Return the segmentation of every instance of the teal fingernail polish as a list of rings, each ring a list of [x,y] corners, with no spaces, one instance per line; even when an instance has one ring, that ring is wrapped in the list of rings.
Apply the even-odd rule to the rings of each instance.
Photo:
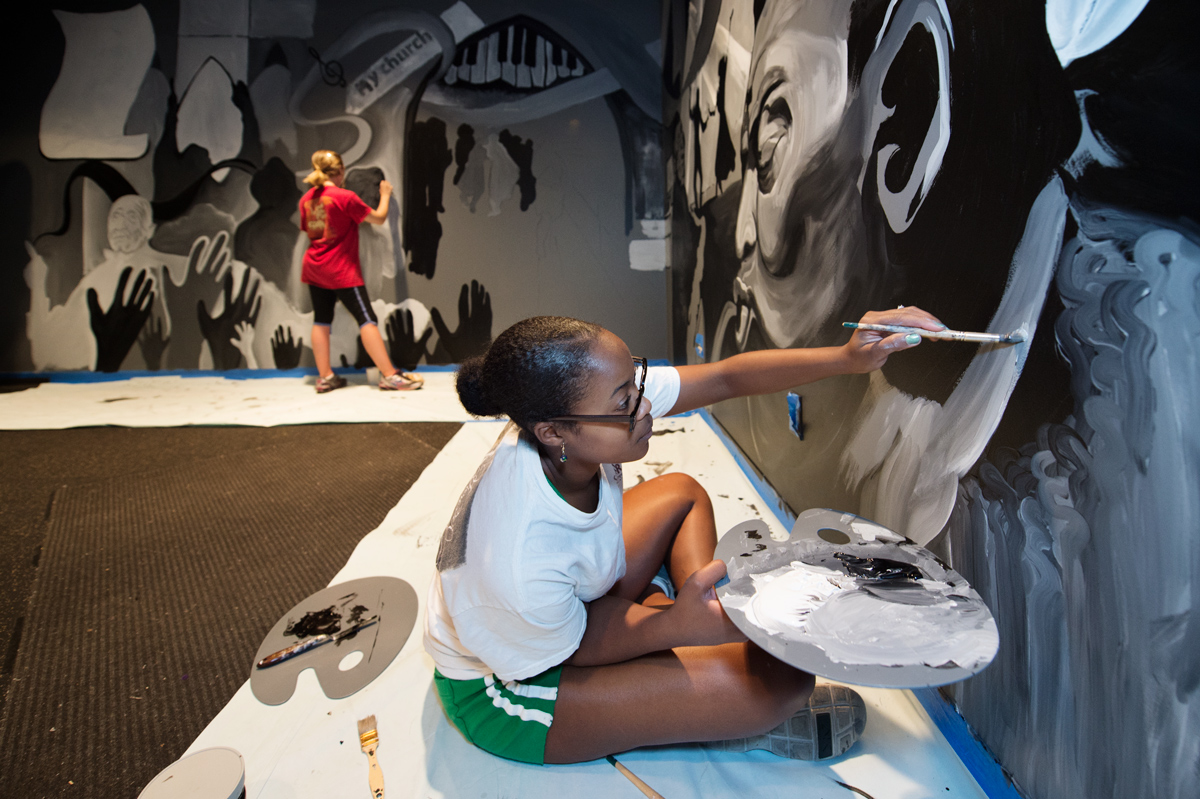
[[[921,338],[920,334],[913,333],[909,333],[905,338],[906,343],[910,344],[916,344],[920,342]]]

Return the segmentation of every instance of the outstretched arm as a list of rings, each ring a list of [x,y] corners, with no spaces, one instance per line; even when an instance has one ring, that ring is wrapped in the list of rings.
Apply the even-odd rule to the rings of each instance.
[[[390,198],[393,188],[389,181],[385,180],[380,182],[380,202],[378,207],[367,215],[365,219],[372,224],[377,225],[382,225],[387,219]]]
[[[678,414],[731,398],[771,393],[802,385],[835,375],[865,373],[881,368],[890,354],[916,346],[921,341],[910,342],[904,335],[857,329],[846,344],[838,347],[779,349],[742,353],[714,363],[678,366],[681,379],[680,394],[669,414]],[[860,320],[865,323],[900,325],[936,330],[946,327],[934,317],[915,306],[880,312],[869,312]]]

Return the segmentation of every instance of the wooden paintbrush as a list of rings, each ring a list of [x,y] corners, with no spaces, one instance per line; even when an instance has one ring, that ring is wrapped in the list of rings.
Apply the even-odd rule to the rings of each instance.
[[[612,756],[613,755],[609,755],[605,758],[621,773],[635,785],[644,795],[650,799],[665,799],[663,797]]]
[[[372,715],[358,721],[358,729],[362,751],[369,757],[369,785],[374,799],[384,799],[384,782],[382,772],[376,758],[375,751],[379,741],[376,725],[376,717]]]

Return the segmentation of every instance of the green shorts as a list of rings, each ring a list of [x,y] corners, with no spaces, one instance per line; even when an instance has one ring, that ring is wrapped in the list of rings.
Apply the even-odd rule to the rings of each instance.
[[[471,680],[451,680],[435,669],[434,682],[440,702],[449,720],[471,743],[488,752],[508,759],[537,764],[544,764],[546,736],[552,723],[562,667],[557,666],[533,677],[517,681],[503,681],[493,675]]]

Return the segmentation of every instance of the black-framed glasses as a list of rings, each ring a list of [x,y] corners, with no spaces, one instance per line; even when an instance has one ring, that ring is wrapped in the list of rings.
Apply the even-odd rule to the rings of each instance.
[[[638,389],[636,399],[628,416],[622,414],[614,415],[568,415],[556,417],[548,421],[595,422],[623,422],[627,420],[629,424],[629,432],[633,432],[637,419],[637,415],[644,394],[646,377],[648,369],[648,360],[643,357],[632,357],[633,361],[641,370],[638,380]]]

